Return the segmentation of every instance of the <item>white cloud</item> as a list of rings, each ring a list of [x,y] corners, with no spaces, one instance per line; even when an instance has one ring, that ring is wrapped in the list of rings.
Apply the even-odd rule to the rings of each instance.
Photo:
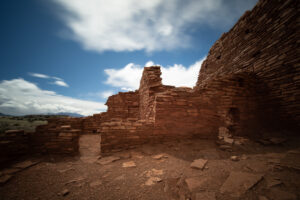
[[[69,87],[69,85],[63,81],[61,80],[57,80],[52,83],[59,86],[68,87]]]
[[[5,80],[0,83],[0,112],[3,113],[13,115],[39,114],[52,113],[67,112],[76,113],[84,115],[90,115],[94,113],[98,113],[106,110],[106,106],[102,103],[92,101],[88,101],[82,100],[60,95],[52,91],[43,90],[38,87],[34,84],[23,79],[19,78],[20,79]]]
[[[47,79],[50,78],[48,75],[37,73],[30,73],[28,74],[34,77]]]
[[[172,85],[177,87],[182,86],[191,87],[195,86],[197,80],[201,65],[205,58],[203,58],[188,67],[186,67],[180,64],[174,64],[173,66],[169,66],[165,67],[161,66],[162,76],[162,83],[165,85]],[[143,66],[142,68],[139,64],[129,63],[124,67],[120,69],[106,69],[104,70],[108,77],[106,83],[107,84],[117,87],[123,90],[128,90],[126,91],[138,89],[143,70]],[[153,63],[153,61],[149,61],[144,65],[146,66],[158,65]]]
[[[138,88],[140,80],[140,78],[142,74],[142,69],[140,66],[133,63],[128,63],[124,68],[120,69],[106,69],[104,70],[107,75],[108,75],[108,79],[106,80],[106,84],[113,85],[111,86],[122,88],[127,88],[127,90],[133,90]]]
[[[154,66],[155,65],[153,61],[149,61],[145,64],[145,68],[146,67]]]
[[[223,30],[230,27],[235,22],[237,18],[243,14],[246,9],[251,9],[257,0],[179,0],[148,0],[144,1],[138,0],[58,0],[52,0],[63,8],[63,12],[60,14],[68,27],[71,35],[71,38],[81,43],[85,49],[101,52],[108,50],[119,51],[125,51],[144,50],[148,51],[163,50],[168,50],[180,47],[187,47],[191,44],[192,32],[201,25],[206,25]]]
[[[161,68],[162,74],[162,80],[163,84],[168,85],[181,86],[192,87],[196,84],[201,65],[204,60],[203,58],[192,65],[188,67],[186,67],[180,64],[176,64],[172,66],[164,67]]]
[[[54,81],[50,83],[52,84],[64,87],[69,87],[69,86],[63,79],[58,77],[52,76],[47,75],[38,73],[29,73],[29,75],[34,77],[46,79],[51,79]]]
[[[101,97],[105,98],[109,98],[108,97],[113,95],[114,93],[114,91],[103,91],[105,92],[101,92]]]

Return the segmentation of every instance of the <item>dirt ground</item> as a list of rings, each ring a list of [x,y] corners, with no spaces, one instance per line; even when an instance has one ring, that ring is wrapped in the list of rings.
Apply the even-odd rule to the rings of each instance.
[[[0,187],[0,200],[58,200],[62,199],[69,200],[117,200],[121,199],[140,200],[170,200],[175,199],[210,200],[214,199],[221,200],[233,199],[262,200],[270,199],[279,200],[297,200],[300,196],[300,138],[290,138],[283,143],[273,144],[263,144],[252,141],[244,142],[224,151],[219,148],[215,141],[207,140],[191,140],[177,141],[153,145],[145,145],[132,149],[120,152],[116,152],[101,158],[99,148],[100,137],[93,135],[83,135],[80,140],[80,155],[75,157],[56,157],[32,158],[18,165],[13,166],[0,172],[0,177],[7,177]],[[191,164],[196,159],[200,159],[196,168],[192,168]]]

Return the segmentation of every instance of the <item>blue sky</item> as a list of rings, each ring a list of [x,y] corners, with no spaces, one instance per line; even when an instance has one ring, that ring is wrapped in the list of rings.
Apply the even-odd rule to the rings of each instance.
[[[108,96],[117,92],[137,89],[143,66],[162,65],[162,72],[163,84],[194,87],[201,64],[213,43],[220,37],[222,33],[228,31],[245,11],[251,9],[255,4],[257,0],[153,0],[149,1],[131,0],[25,0],[0,1],[0,21],[2,27],[0,33],[0,64],[1,68],[0,81],[0,113],[17,115],[47,113],[71,112],[88,115],[106,110],[104,104]]]

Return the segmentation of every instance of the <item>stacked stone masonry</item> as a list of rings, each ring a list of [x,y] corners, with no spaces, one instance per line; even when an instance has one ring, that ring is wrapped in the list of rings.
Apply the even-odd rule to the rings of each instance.
[[[50,154],[73,154],[77,152],[78,152],[79,145],[78,147],[78,141],[81,130],[72,128],[71,125],[58,125],[52,126],[52,124],[47,124],[49,125],[42,125],[37,127],[35,133],[31,135],[30,140],[30,144],[34,153],[35,152]]]
[[[297,23],[299,8],[297,1],[281,1],[261,0],[251,11],[247,11],[230,31],[222,35],[220,39],[214,44],[201,68],[196,88],[178,88],[162,85],[160,68],[156,66],[152,67],[145,67],[138,92],[139,96],[139,117],[136,125],[128,123],[125,118],[118,122],[120,126],[104,126],[99,129],[102,139],[101,144],[103,152],[113,149],[123,148],[140,143],[187,137],[215,138],[220,127],[226,127],[232,134],[253,137],[260,136],[262,131],[283,128],[297,129],[300,121],[299,115],[300,109],[299,83],[300,76],[299,57],[296,50],[299,43],[297,36],[300,30]],[[146,121],[150,125],[146,132],[139,133]]]
[[[197,84],[197,88],[201,88],[204,84],[211,82],[212,78],[218,76],[223,76],[227,74],[233,75],[242,72],[251,72],[268,87],[268,98],[266,98],[264,104],[272,104],[272,108],[278,108],[278,114],[281,119],[281,123],[286,122],[287,126],[299,124],[300,118],[300,86],[299,39],[300,32],[299,21],[299,1],[289,0],[260,0],[251,12],[247,11],[230,31],[223,34],[221,38],[212,46],[206,59],[201,68]]]
[[[23,156],[29,153],[29,135],[22,130],[9,130],[4,133],[0,133],[0,166],[4,165],[13,160]]]
[[[213,45],[201,67],[197,83],[194,88],[166,86],[162,84],[160,66],[145,67],[140,83],[139,89],[133,92],[121,92],[108,98],[107,103],[108,108],[106,112],[83,118],[76,118],[54,119],[49,121],[48,125],[38,127],[35,133],[30,136],[28,144],[34,147],[37,151],[53,153],[73,153],[78,151],[78,137],[82,134],[101,134],[101,151],[106,152],[133,147],[145,143],[184,138],[189,137],[216,138],[220,127],[226,127],[232,134],[253,137],[260,136],[262,130],[279,130],[280,128],[299,129],[300,119],[300,71],[298,50],[299,42],[299,4],[297,0],[260,0],[252,11],[247,11],[230,31],[223,34],[219,40]],[[22,143],[23,139],[15,141]],[[23,141],[28,141],[26,136]]]

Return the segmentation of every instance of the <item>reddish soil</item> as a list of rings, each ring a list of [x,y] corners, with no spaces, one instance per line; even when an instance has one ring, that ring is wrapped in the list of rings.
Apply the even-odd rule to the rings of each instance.
[[[39,163],[14,174],[11,179],[0,187],[0,199],[32,200],[61,199],[95,200],[140,199],[146,200],[197,199],[215,199],[219,200],[234,199],[245,199],[249,200],[266,199],[296,199],[300,197],[300,158],[299,139],[290,138],[286,143],[266,146],[255,142],[249,141],[242,145],[233,146],[232,152],[220,150],[213,140],[188,140],[152,145],[146,145],[133,149],[107,155],[121,158],[103,165],[98,162],[107,158],[99,158],[99,138],[94,135],[85,135],[80,140],[80,147],[81,156],[71,157],[58,157],[44,158]],[[202,158],[208,161],[203,170],[189,167],[194,160]],[[237,172],[241,174],[240,181],[243,186],[234,186],[229,177],[234,177],[232,172]],[[123,167],[123,163],[133,161],[136,166],[132,167]],[[257,180],[249,179],[248,175],[262,177]],[[231,160],[231,156],[237,156],[237,161]],[[6,171],[2,170],[2,175]]]

